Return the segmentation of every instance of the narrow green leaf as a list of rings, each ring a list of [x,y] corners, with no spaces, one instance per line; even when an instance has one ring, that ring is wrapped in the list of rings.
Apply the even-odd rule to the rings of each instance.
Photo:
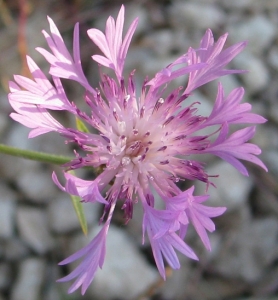
[[[89,133],[89,131],[85,124],[80,120],[81,119],[76,118],[76,126],[78,130],[82,132]]]
[[[87,235],[88,231],[86,218],[84,212],[83,206],[81,202],[80,203],[80,198],[77,196],[71,195],[71,199],[76,213],[81,226],[82,230],[85,235]]]
[[[82,230],[85,235],[87,235],[88,231],[86,218],[84,212],[84,206],[82,205],[80,197],[74,195],[70,195],[71,197],[72,202],[76,213]],[[73,175],[75,175],[75,173],[72,169],[69,173],[70,173]]]

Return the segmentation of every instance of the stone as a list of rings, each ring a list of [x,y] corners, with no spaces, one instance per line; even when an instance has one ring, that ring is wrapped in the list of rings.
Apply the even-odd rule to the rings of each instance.
[[[46,172],[38,167],[30,170],[26,169],[22,175],[18,177],[17,182],[18,182],[18,186],[28,200],[35,203],[47,203],[51,201],[56,195],[57,191],[57,187],[53,182],[51,178],[51,174],[46,168]]]
[[[204,87],[205,89],[208,93],[211,99],[213,99],[213,103],[215,100],[217,95],[218,85],[218,84],[220,81],[224,89],[225,95],[227,95],[233,90],[236,88],[240,87],[241,85],[236,77],[232,75],[227,75],[229,76],[225,76],[221,77],[219,81],[213,81],[209,83]],[[241,102],[244,102],[244,98],[243,101]]]
[[[10,265],[8,263],[4,262],[2,263],[0,263],[0,290],[3,290],[8,288],[12,282],[12,269]]]
[[[246,50],[246,51],[242,52],[239,56],[235,57],[233,62],[237,69],[248,70],[248,73],[240,74],[245,86],[246,90],[251,93],[255,93],[260,91],[267,87],[268,83],[269,85],[270,77],[269,72],[262,60],[256,56]]]
[[[214,268],[224,276],[230,278],[242,279],[250,283],[254,283],[261,278],[267,273],[268,268],[273,262],[277,256],[278,247],[277,246],[278,222],[276,218],[271,218],[265,218],[250,220],[250,221],[244,219],[240,225],[229,233],[223,241],[225,251],[222,251],[213,264]]]
[[[8,123],[8,118],[7,114],[4,113],[0,111],[0,135],[2,136],[7,129]],[[2,100],[1,98],[2,98],[0,94],[0,103]]]
[[[185,28],[192,27],[197,28],[201,30],[206,30],[207,28],[216,29],[222,24],[224,23],[226,17],[224,11],[218,6],[205,3],[201,3],[182,1],[175,1],[171,7],[170,16],[170,20],[172,24],[176,27],[185,26]]]
[[[144,46],[152,49],[156,55],[158,55],[161,57],[166,57],[170,54],[173,44],[173,40],[174,40],[172,31],[168,29],[161,29],[163,30],[156,31],[147,35],[146,36],[143,41]]]
[[[258,54],[260,53],[270,45],[275,36],[276,32],[276,26],[265,16],[261,15],[257,15],[249,19],[245,20],[238,24],[234,24],[227,28],[230,36],[234,43],[235,42],[246,40],[248,41],[248,48],[250,52]]]
[[[3,184],[5,183],[0,183],[0,238],[11,238],[14,232],[15,214],[16,200],[15,202],[16,196],[16,195]]]
[[[10,179],[15,180],[21,176],[27,169],[30,173],[38,164],[38,162],[28,160],[14,157],[13,156],[5,155],[0,160],[0,172],[5,175],[5,177]],[[32,149],[32,143],[27,139],[28,135],[29,129],[22,126],[23,125],[15,124],[11,126],[7,137],[2,143],[15,147],[23,149]]]
[[[24,206],[20,206],[17,210],[17,224],[21,239],[25,241],[33,250],[40,254],[46,253],[48,251],[53,247],[53,240],[48,230],[48,225],[46,215],[42,209]]]
[[[268,56],[268,61],[269,65],[277,71],[278,71],[278,47],[273,47],[273,49],[272,47]]]
[[[158,273],[154,268],[150,266],[134,244],[132,240],[123,229],[120,229],[114,225],[110,225],[106,246],[106,254],[103,268],[98,270],[92,283],[89,287],[87,293],[96,299],[109,300],[114,298],[126,300],[132,299],[134,298],[146,290],[159,279]],[[81,235],[76,236],[72,241],[70,245],[71,254],[88,244],[93,237],[98,233],[100,228],[98,226],[89,233],[89,237],[85,238]],[[72,267],[77,265],[71,264]]]
[[[30,252],[28,248],[23,241],[16,237],[15,237],[8,239],[3,246],[4,255],[5,259],[9,261],[13,261],[13,262],[21,259],[27,256]]]
[[[81,231],[80,224],[75,211],[70,196],[64,193],[56,197],[52,200],[48,207],[47,216],[50,228],[56,233],[67,233],[71,231],[80,228]],[[96,203],[93,204],[89,203],[82,203],[88,226],[93,223],[97,223],[99,215],[98,216],[100,206]]]
[[[229,9],[234,9],[239,10],[248,8],[253,5],[253,0],[232,0],[234,1],[228,0],[223,0],[222,3],[223,6]]]
[[[24,299],[33,300],[41,299],[40,294],[40,290],[43,283],[44,275],[45,263],[43,260],[36,258],[28,258],[20,263],[19,267],[19,271],[17,275],[16,281],[12,289],[11,300],[20,300]]]
[[[115,298],[126,299],[126,300],[134,298],[146,290],[146,289],[157,281],[159,277],[158,272],[147,263],[145,259],[132,242],[132,241],[124,231],[114,226],[110,226],[107,239],[106,250],[106,257],[103,269],[98,271],[94,280],[89,290],[98,298],[109,299]],[[106,284],[108,280],[109,285]]]
[[[211,177],[210,180],[217,186],[214,189],[211,185],[207,193],[210,197],[208,203],[213,206],[222,206],[227,207],[227,210],[230,211],[240,208],[247,200],[252,187],[252,183],[249,177],[246,177],[242,175],[231,165],[224,161],[220,161],[206,168],[206,172],[210,175],[221,175],[216,178]],[[196,188],[195,195],[205,194],[206,185],[198,181],[195,183]]]

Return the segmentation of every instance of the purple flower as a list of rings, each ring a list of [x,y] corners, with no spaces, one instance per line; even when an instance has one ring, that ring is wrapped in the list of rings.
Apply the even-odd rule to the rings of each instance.
[[[192,154],[210,154],[218,156],[234,166],[244,175],[248,175],[247,170],[239,160],[251,161],[266,170],[265,166],[257,156],[261,152],[258,147],[247,142],[254,136],[255,126],[246,127],[229,135],[227,130],[234,124],[258,124],[267,121],[262,117],[250,112],[252,105],[245,103],[240,105],[244,92],[243,88],[236,88],[226,97],[220,82],[215,104],[209,116],[199,116],[198,107],[201,103],[186,104],[186,100],[197,87],[227,74],[244,72],[240,70],[229,70],[224,67],[246,46],[245,41],[223,49],[228,34],[222,35],[215,44],[211,30],[207,30],[198,49],[191,48],[183,55],[157,73],[153,79],[145,80],[139,93],[135,86],[134,71],[125,79],[123,72],[127,51],[138,22],[134,20],[123,38],[124,6],[122,6],[116,21],[111,17],[107,19],[105,34],[96,29],[90,29],[87,33],[103,54],[91,56],[102,67],[110,68],[115,74],[111,77],[101,72],[100,88],[92,88],[85,76],[80,61],[78,24],[74,27],[73,56],[68,51],[60,34],[53,21],[49,18],[51,34],[43,32],[51,52],[41,48],[37,49],[50,64],[51,83],[31,58],[27,57],[27,61],[33,80],[16,75],[10,85],[9,100],[15,112],[10,115],[16,121],[32,129],[29,138],[52,131],[58,132],[70,142],[76,143],[86,154],[83,158],[75,151],[76,157],[65,165],[67,171],[90,166],[101,170],[94,180],[83,180],[65,172],[65,186],[58,181],[56,174],[53,174],[53,180],[61,190],[81,197],[84,202],[98,202],[104,205],[104,213],[101,221],[106,220],[99,233],[90,244],[60,263],[67,264],[82,257],[84,261],[70,274],[59,281],[76,280],[68,291],[72,292],[81,286],[84,294],[99,267],[103,266],[105,254],[105,240],[115,206],[120,201],[127,222],[132,218],[133,206],[140,200],[144,208],[143,237],[147,233],[153,250],[154,258],[161,276],[165,279],[164,258],[172,268],[178,269],[180,265],[175,249],[194,260],[198,258],[190,247],[183,241],[189,223],[193,225],[205,246],[210,251],[210,245],[207,231],[213,232],[215,228],[211,218],[221,215],[226,209],[222,207],[208,207],[202,204],[209,196],[193,196],[194,187],[183,192],[176,183],[186,180],[199,180],[205,183],[208,189],[211,183],[202,163],[191,159]],[[76,81],[85,88],[84,99],[90,111],[89,115],[82,111],[73,103],[69,101],[61,83],[61,78]],[[65,110],[95,129],[94,133],[80,131],[76,129],[66,128],[52,117],[51,110]],[[188,75],[187,87],[179,87],[168,93],[166,89],[167,84],[175,78]],[[154,195],[158,195],[164,203],[164,209],[160,210],[156,209]],[[200,134],[200,130],[214,126],[214,133],[207,135]]]
[[[107,232],[109,227],[109,223],[106,223],[94,239],[85,247],[75,253],[66,259],[59,263],[59,265],[64,265],[72,262],[82,257],[85,257],[78,267],[68,275],[63,278],[59,279],[58,282],[65,282],[77,278],[70,288],[69,287],[68,293],[71,293],[77,289],[82,285],[81,291],[82,295],[84,295],[88,287],[94,278],[96,272],[98,268],[102,268],[104,262],[105,254],[105,248]]]

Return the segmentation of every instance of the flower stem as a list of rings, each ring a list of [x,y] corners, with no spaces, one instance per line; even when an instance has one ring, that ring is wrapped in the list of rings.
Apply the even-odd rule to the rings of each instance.
[[[13,147],[2,144],[0,144],[0,153],[6,154],[23,158],[37,161],[41,162],[54,164],[61,165],[66,163],[73,159],[70,157],[56,155],[40,152],[26,150]]]

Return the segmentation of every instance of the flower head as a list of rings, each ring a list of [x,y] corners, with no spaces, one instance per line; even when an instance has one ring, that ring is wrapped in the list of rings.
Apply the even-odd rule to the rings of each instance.
[[[98,202],[104,205],[104,215],[101,220],[106,220],[100,232],[88,246],[66,259],[60,264],[67,264],[83,256],[85,260],[70,274],[59,281],[66,281],[78,277],[68,292],[72,292],[82,285],[83,294],[93,278],[98,267],[102,267],[105,254],[105,239],[115,206],[120,201],[127,222],[132,218],[133,206],[140,200],[144,208],[143,233],[147,232],[160,274],[165,278],[163,256],[172,268],[176,269],[180,267],[175,249],[193,259],[197,259],[196,253],[183,241],[188,224],[192,223],[206,248],[210,250],[210,244],[206,230],[212,232],[215,228],[210,218],[221,215],[226,208],[211,208],[202,204],[209,196],[193,196],[194,187],[183,192],[176,183],[186,180],[200,180],[209,187],[210,181],[203,164],[191,158],[191,154],[212,154],[224,159],[245,175],[249,174],[239,159],[250,161],[266,169],[263,163],[256,157],[260,152],[258,146],[246,142],[254,135],[255,126],[247,127],[228,135],[228,130],[231,124],[264,123],[266,119],[250,112],[251,104],[240,104],[244,93],[243,88],[237,88],[226,97],[220,82],[214,108],[209,116],[198,115],[198,103],[187,105],[186,100],[197,87],[224,75],[244,71],[225,69],[226,65],[245,47],[246,43],[242,42],[222,50],[228,34],[223,35],[215,44],[211,30],[206,32],[198,49],[190,48],[186,53],[157,73],[153,79],[145,80],[139,93],[135,86],[134,71],[125,79],[123,71],[127,51],[138,22],[134,19],[123,39],[124,7],[123,5],[116,20],[111,17],[107,20],[105,34],[97,29],[91,29],[87,32],[90,38],[99,48],[102,54],[91,56],[97,63],[112,70],[115,76],[111,77],[101,72],[101,79],[99,88],[92,88],[83,72],[80,59],[78,23],[75,27],[73,42],[73,58],[67,49],[61,36],[53,21],[49,18],[51,35],[43,31],[51,52],[41,48],[36,49],[49,61],[53,84],[47,78],[30,57],[26,58],[34,80],[16,75],[10,85],[9,100],[15,111],[10,117],[31,129],[30,138],[51,131],[57,132],[86,152],[86,156],[82,157],[76,153],[76,158],[66,164],[67,171],[84,167],[99,167],[101,171],[94,180],[83,180],[65,172],[65,183],[64,187],[53,173],[53,179],[60,189],[74,195],[78,195],[86,202]],[[89,114],[83,112],[73,103],[69,101],[63,88],[60,78],[76,81],[85,88],[84,99],[89,109]],[[95,129],[94,133],[65,127],[51,116],[51,110],[65,110]],[[169,82],[181,76],[188,76],[187,86],[167,92],[166,87]],[[164,210],[156,210],[154,194],[158,195],[164,203]],[[200,134],[200,130],[216,125],[219,129],[208,135]]]

